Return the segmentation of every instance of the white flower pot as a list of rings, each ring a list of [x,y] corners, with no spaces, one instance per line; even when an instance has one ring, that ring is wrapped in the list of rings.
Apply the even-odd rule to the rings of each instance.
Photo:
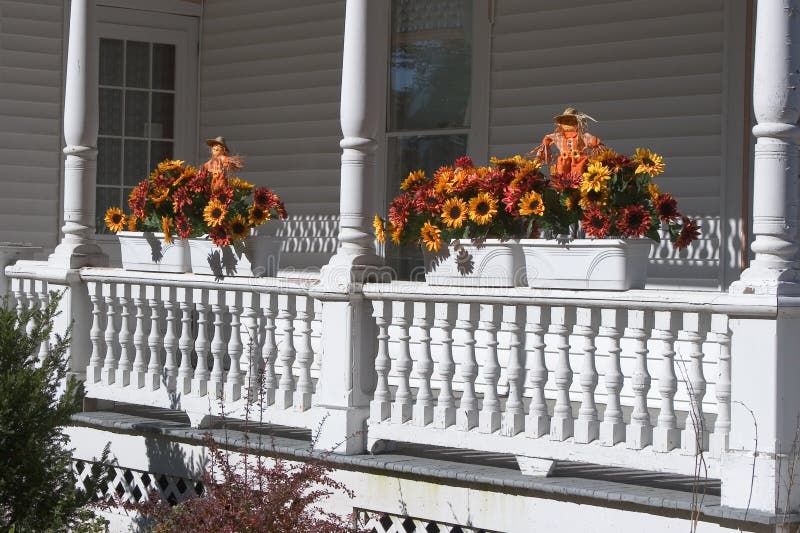
[[[452,241],[449,246],[436,253],[422,249],[425,263],[426,282],[431,285],[474,287],[512,287],[525,285],[525,272],[524,261],[518,241],[503,241],[496,239],[488,239],[479,244],[474,244],[469,241]]]
[[[175,238],[172,243],[164,243],[164,233],[142,232],[131,232],[124,231],[116,233],[119,239],[122,265],[125,270],[173,273],[183,273],[191,271],[191,266],[187,241]]]
[[[528,286],[539,288],[586,289],[605,290],[623,290],[644,288],[647,277],[648,256],[653,242],[649,239],[575,239],[567,242],[557,240],[535,239],[520,240],[525,260]]]
[[[250,235],[242,242],[220,248],[216,246],[210,239],[189,239],[189,244],[191,255],[192,273],[212,275],[218,278],[226,276],[248,276],[259,277],[276,276],[278,272],[282,238],[265,235]]]

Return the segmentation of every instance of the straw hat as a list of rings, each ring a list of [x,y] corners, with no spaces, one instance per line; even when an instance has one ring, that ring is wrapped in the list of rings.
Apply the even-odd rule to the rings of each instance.
[[[215,145],[221,145],[226,152],[230,152],[230,150],[226,143],[225,138],[221,136],[211,139],[206,139],[206,143],[209,147],[213,147]]]
[[[555,116],[554,121],[559,124],[576,126],[585,131],[587,124],[587,119],[592,121],[597,122],[594,118],[584,113],[578,112],[575,108],[567,107],[562,114]]]

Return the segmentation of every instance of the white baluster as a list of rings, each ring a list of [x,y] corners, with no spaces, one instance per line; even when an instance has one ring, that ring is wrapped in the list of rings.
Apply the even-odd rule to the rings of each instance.
[[[92,323],[90,331],[90,338],[92,349],[89,364],[86,370],[86,378],[89,383],[97,383],[100,381],[105,352],[104,334],[102,323],[104,316],[102,293],[102,285],[98,282],[89,282],[87,286],[90,301],[92,305]]]
[[[481,374],[484,382],[483,391],[483,400],[479,415],[479,431],[483,433],[491,433],[499,429],[501,423],[500,404],[497,392],[497,385],[500,375],[497,347],[497,332],[499,328],[500,317],[500,307],[492,304],[480,304],[480,320],[478,329],[486,347],[484,362]]]
[[[419,381],[416,399],[413,409],[413,423],[418,426],[424,426],[431,423],[433,419],[433,398],[430,381],[433,373],[433,361],[431,351],[431,336],[430,331],[432,326],[433,304],[426,302],[414,302],[413,325],[419,329],[420,333],[419,341],[420,345],[419,356],[415,366],[415,374]]]
[[[530,306],[526,311],[526,352],[530,354],[531,362],[528,374],[528,385],[531,390],[531,402],[528,415],[526,419],[526,436],[536,438],[549,434],[551,420],[549,415],[544,392],[548,377],[548,372],[545,359],[545,336],[550,320],[550,308],[545,306]]]
[[[712,338],[719,346],[719,352],[717,368],[716,394],[717,404],[717,415],[713,433],[711,436],[710,447],[713,457],[721,457],[722,453],[728,450],[728,441],[731,425],[731,334],[729,329],[728,316],[717,314],[711,317],[711,326]]]
[[[254,292],[245,292],[243,296],[244,309],[242,314],[243,322],[247,335],[245,350],[246,359],[246,375],[244,384],[246,388],[244,395],[251,402],[259,401],[264,367],[261,354],[263,334],[261,326],[261,313],[260,304],[261,298],[259,294]]]
[[[478,412],[478,402],[475,390],[475,382],[478,375],[478,367],[475,347],[476,343],[475,336],[475,331],[479,318],[479,309],[477,305],[466,303],[459,303],[456,326],[463,333],[464,341],[463,358],[461,364],[461,374],[463,381],[463,390],[456,417],[456,423],[458,428],[463,431],[468,431],[477,426],[479,421]]]
[[[179,306],[176,296],[177,295],[176,288],[172,287],[161,287],[161,298],[166,314],[166,330],[163,340],[164,352],[165,356],[164,363],[164,371],[167,389],[174,392],[176,385],[178,373],[178,364],[177,360],[178,342],[177,327],[179,319],[176,315],[176,310]]]
[[[37,295],[39,304],[42,311],[49,305],[49,298],[47,282],[42,280],[35,280],[35,288]],[[40,362],[43,362],[50,352],[50,339],[45,339],[41,344],[39,350],[38,358]]]
[[[621,350],[620,340],[623,335],[626,324],[626,311],[619,309],[601,309],[601,324],[598,333],[609,340],[608,357],[605,374],[605,382],[607,394],[606,406],[604,413],[603,420],[600,425],[600,443],[605,446],[611,446],[626,440],[626,432],[621,405],[620,395],[623,385],[623,375],[621,370],[620,357]]]
[[[262,360],[265,366],[264,373],[264,404],[269,405],[274,403],[278,383],[275,370],[275,366],[277,357],[276,326],[276,319],[278,311],[278,298],[276,294],[267,294],[262,296],[262,307],[264,315],[264,340],[262,348]]]
[[[394,365],[397,373],[398,383],[392,408],[392,423],[404,423],[412,417],[412,397],[410,387],[410,375],[413,363],[410,353],[410,337],[409,332],[410,322],[409,318],[412,312],[412,303],[403,301],[394,301],[392,305],[392,324],[398,328],[398,354]]]
[[[314,347],[314,359],[312,368],[317,372],[318,372],[321,366],[322,351],[321,342],[322,315],[323,307],[323,302],[317,299],[314,299],[314,313],[313,324],[316,328],[312,328],[312,332],[315,336],[316,340],[312,346]]]
[[[179,286],[177,293],[181,314],[181,331],[178,344],[180,349],[181,357],[180,365],[178,371],[177,390],[183,394],[188,394],[192,392],[193,367],[192,360],[192,356],[194,349],[194,338],[192,329],[193,325],[193,314],[194,310],[193,299],[194,290]]]
[[[502,306],[502,329],[509,331],[509,356],[507,368],[508,394],[501,430],[502,435],[513,436],[523,431],[525,419],[524,405],[522,400],[525,375],[523,356],[523,348],[522,331],[525,320],[525,306]]]
[[[24,280],[20,278],[12,278],[12,290],[14,295],[17,314],[20,320],[20,325],[28,326],[26,321],[23,325],[22,315],[28,306],[27,299],[24,288]]]
[[[227,344],[224,338],[223,332],[225,324],[224,320],[226,309],[224,291],[215,290],[210,293],[211,310],[213,315],[213,335],[210,347],[213,361],[209,382],[209,394],[215,398],[221,398],[223,394],[225,378],[224,362],[227,351]]]
[[[632,388],[634,395],[634,406],[630,423],[627,429],[627,448],[642,449],[652,443],[652,427],[647,405],[647,397],[651,384],[651,378],[647,366],[647,344],[649,321],[649,317],[644,311],[636,310],[630,310],[628,316],[628,337],[633,340],[633,351],[635,355],[635,365],[632,380]]]
[[[569,341],[570,327],[575,318],[575,308],[553,307],[551,311],[551,321],[550,332],[558,338],[556,347],[558,354],[554,377],[557,394],[551,422],[551,440],[564,441],[573,435],[574,429],[574,422],[569,392],[573,376],[569,357],[570,345]]]
[[[209,303],[209,291],[205,289],[195,289],[193,295],[198,317],[197,322],[197,335],[195,343],[195,352],[197,357],[197,361],[191,385],[191,390],[193,395],[204,396],[208,394],[208,381],[210,377],[210,372],[208,368],[208,358],[210,351],[210,341],[208,335],[208,313],[210,309]]]
[[[654,328],[652,338],[661,341],[661,348],[662,366],[659,375],[659,391],[661,398],[661,405],[657,421],[657,426],[653,431],[653,450],[661,452],[668,452],[680,445],[680,431],[677,427],[677,420],[674,408],[674,397],[677,391],[677,379],[674,366],[674,349],[675,335],[674,331],[680,328],[678,315],[670,311],[655,311],[654,316]]]
[[[708,330],[710,317],[707,313],[684,313],[684,331],[689,350],[690,364],[688,370],[687,392],[689,396],[691,413],[687,416],[685,428],[682,433],[682,448],[687,454],[695,455],[708,448],[708,429],[705,425],[704,412],[702,403],[706,393],[706,382],[703,370],[703,363],[704,355],[702,347],[705,334]],[[681,360],[685,364],[685,357]]]
[[[389,387],[388,377],[391,367],[391,362],[388,345],[389,338],[388,329],[391,319],[391,311],[392,303],[382,300],[374,300],[373,305],[373,314],[378,330],[378,348],[374,364],[377,377],[376,388],[370,403],[370,420],[376,424],[390,417],[391,412],[391,393]]]
[[[146,286],[142,285],[132,286],[133,303],[135,310],[135,315],[136,319],[133,340],[135,352],[135,357],[132,370],[132,379],[134,388],[143,388],[146,384],[148,354],[147,333],[145,324],[147,303]]]
[[[229,401],[235,401],[241,398],[242,390],[244,383],[244,372],[242,371],[241,360],[244,349],[241,333],[241,319],[243,310],[242,303],[242,293],[238,291],[231,291],[227,293],[227,302],[230,315],[230,335],[227,347],[227,352],[230,360],[230,364],[225,381],[225,399]]]
[[[279,313],[278,318],[283,321],[283,338],[278,352],[281,364],[281,375],[276,393],[276,406],[282,409],[287,409],[293,405],[293,398],[295,387],[295,380],[293,374],[293,366],[296,355],[296,351],[294,345],[294,338],[295,298],[293,295],[278,295],[279,309]]]
[[[106,310],[106,318],[105,337],[106,353],[101,375],[102,384],[111,385],[115,382],[119,351],[118,348],[118,334],[115,325],[115,320],[117,313],[116,286],[113,284],[104,284],[102,289],[104,294],[104,298]]]
[[[132,370],[132,364],[134,353],[134,348],[132,342],[132,322],[130,313],[132,286],[125,284],[118,284],[116,288],[119,299],[121,313],[119,338],[120,346],[120,356],[117,368],[115,383],[121,387],[127,387],[130,383],[130,378]]]
[[[160,287],[148,286],[147,293],[148,305],[150,309],[150,329],[147,341],[150,355],[147,370],[147,387],[152,390],[157,390],[161,387],[163,378],[162,374],[163,366],[162,352],[163,348],[163,338],[160,329],[161,310],[160,291]]]
[[[435,303],[434,326],[440,330],[442,335],[438,362],[440,382],[440,389],[434,410],[433,425],[438,428],[447,428],[456,423],[456,417],[455,398],[452,384],[455,373],[455,365],[453,355],[453,340],[452,331],[455,324],[457,305],[450,303]]]
[[[38,297],[34,287],[34,279],[27,279],[23,281],[24,285],[24,289],[23,289],[27,299],[27,309],[34,310],[39,307]],[[34,320],[28,320],[26,327],[26,331],[28,335],[31,335],[35,327],[35,323]]]
[[[595,399],[595,391],[599,380],[595,362],[596,345],[595,340],[599,318],[599,310],[591,308],[577,308],[576,313],[576,324],[573,331],[575,335],[583,338],[583,361],[579,381],[582,392],[582,400],[575,426],[575,443],[589,443],[599,438],[599,419]]]
[[[312,321],[314,314],[314,299],[308,296],[296,296],[296,314],[300,327],[296,357],[299,368],[298,378],[294,398],[294,405],[297,410],[302,411],[310,409],[314,387],[311,377],[311,369],[314,359],[314,355],[311,344]]]

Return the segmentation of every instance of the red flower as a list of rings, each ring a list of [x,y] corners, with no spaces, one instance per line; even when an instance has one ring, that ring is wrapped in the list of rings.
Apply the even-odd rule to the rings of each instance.
[[[230,186],[226,185],[219,188],[212,194],[211,199],[215,199],[227,207],[232,203],[234,191]]]
[[[202,194],[206,195],[210,194],[210,182],[208,172],[204,170],[200,170],[194,177],[190,178],[186,185],[187,189],[194,194]]]
[[[644,209],[641,205],[631,205],[620,210],[620,216],[616,224],[618,229],[624,237],[640,237],[646,234],[650,227],[651,221],[651,216],[649,212]]]
[[[390,206],[388,216],[389,221],[395,226],[403,226],[407,223],[413,199],[407,194],[401,194],[393,200]]]
[[[579,188],[582,181],[582,175],[579,173],[566,173],[562,174],[554,173],[551,177],[551,184],[553,188],[560,192],[562,192],[567,189],[575,189]]]
[[[688,219],[687,217],[682,217],[683,225],[674,243],[674,247],[679,250],[681,249],[685,249],[690,243],[698,238],[700,234],[698,226],[696,221]]]
[[[129,198],[129,205],[135,217],[139,219],[145,219],[145,208],[149,191],[149,184],[147,180],[144,180],[137,185],[131,192]]]
[[[226,246],[231,244],[231,238],[230,234],[223,224],[212,228],[209,233],[209,236],[214,244],[219,247]]]
[[[186,187],[180,187],[174,191],[172,195],[173,207],[175,213],[181,213],[187,205],[192,205],[192,198],[188,191]]]
[[[185,215],[181,214],[176,216],[174,221],[177,233],[181,239],[188,239],[190,235],[191,231],[191,227],[188,220]]]
[[[610,231],[611,222],[608,215],[595,207],[592,207],[584,211],[582,222],[582,226],[586,233],[586,236],[590,238],[599,239],[606,237]]]
[[[421,213],[426,212],[433,213],[441,209],[442,197],[435,192],[432,187],[423,187],[418,189],[414,195],[413,206],[416,211]]]
[[[671,221],[676,220],[681,216],[677,209],[677,202],[670,193],[664,193],[659,195],[655,203],[656,211],[660,219],[664,221]]]
[[[474,167],[473,160],[468,156],[462,156],[455,160],[454,166],[458,168],[462,168],[466,169]]]

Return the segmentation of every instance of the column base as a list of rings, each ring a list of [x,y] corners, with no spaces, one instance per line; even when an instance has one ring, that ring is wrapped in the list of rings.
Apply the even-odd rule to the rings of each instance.
[[[74,269],[89,266],[93,266],[104,267],[108,266],[108,257],[96,243],[71,243],[62,241],[48,258],[48,266],[59,268]]]
[[[559,441],[563,441],[572,436],[574,432],[574,419],[570,418],[563,418],[553,417],[551,421],[551,440]]]
[[[599,430],[600,422],[596,420],[580,420],[580,419],[575,422],[575,443],[587,444],[599,438]]]
[[[433,424],[435,428],[445,429],[455,424],[456,422],[456,411],[455,407],[442,407],[436,406],[434,409],[434,417]]]
[[[539,438],[550,433],[550,417],[547,415],[539,415],[529,414],[527,418],[526,431],[526,436],[532,438]]]
[[[646,425],[632,424],[627,427],[627,448],[632,449],[642,449],[652,444],[652,426]]]
[[[653,450],[659,452],[668,452],[678,447],[680,443],[681,430],[677,428],[664,428],[656,427],[653,431]]]
[[[759,265],[754,261],[749,268],[742,272],[739,280],[732,283],[729,289],[729,294],[781,295],[788,296],[800,296],[800,272],[793,266],[785,268],[771,268]]]
[[[369,413],[368,408],[359,408],[353,407],[340,409],[328,407],[318,433],[313,436],[314,449],[327,451],[345,455],[352,455],[364,453],[367,449],[366,444],[366,437],[367,433],[365,423]]]
[[[626,428],[625,424],[621,422],[615,423],[609,423],[603,422],[600,424],[599,437],[601,445],[606,446],[613,446],[626,440]]]
[[[389,402],[381,401],[372,401],[370,405],[370,421],[379,423],[387,419],[391,416],[391,406]]]

